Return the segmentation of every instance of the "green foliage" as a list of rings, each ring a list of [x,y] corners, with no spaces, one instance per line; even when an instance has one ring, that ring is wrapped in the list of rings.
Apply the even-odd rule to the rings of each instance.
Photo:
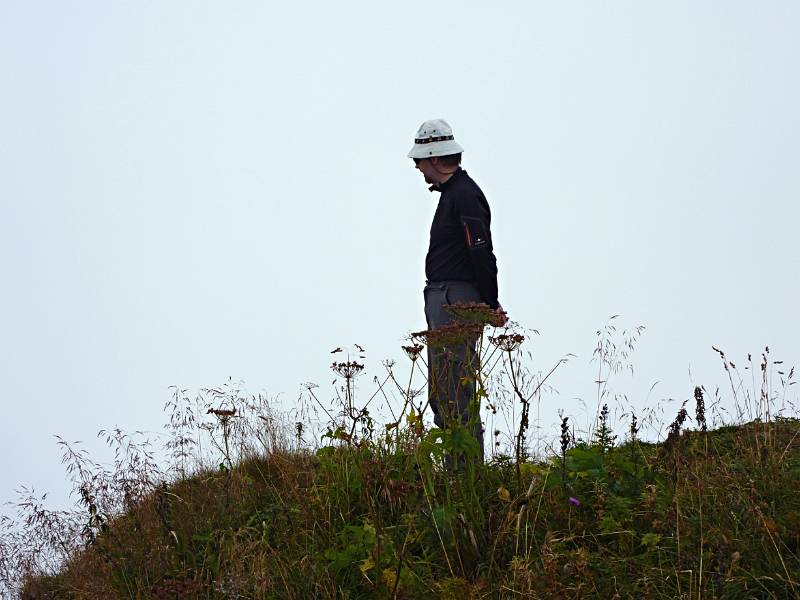
[[[433,597],[448,598],[485,597],[502,588],[514,589],[525,597],[662,597],[735,597],[796,598],[800,545],[800,425],[795,421],[770,424],[775,456],[752,450],[755,439],[764,440],[763,424],[707,432],[708,451],[700,433],[683,434],[672,451],[682,454],[678,477],[658,445],[637,444],[641,461],[633,462],[628,446],[610,448],[579,442],[565,452],[566,480],[559,478],[562,458],[522,464],[523,488],[518,487],[514,461],[502,458],[484,467],[454,471],[442,467],[442,458],[451,452],[471,453],[470,444],[457,430],[430,430],[412,454],[384,454],[378,446],[320,448],[314,455],[291,454],[235,465],[230,473],[212,472],[176,484],[161,494],[170,500],[170,532],[157,516],[157,496],[144,501],[137,516],[120,517],[58,576],[37,581],[53,597],[86,597],[75,592],[76,576],[92,564],[101,565],[95,571],[118,596],[159,597],[160,591],[195,585],[196,597],[225,597],[220,588],[263,597],[296,597],[303,589],[306,597],[395,598]],[[207,502],[230,485],[232,503]]]
[[[626,443],[617,443],[605,403],[587,438],[577,440],[569,416],[562,415],[551,454],[533,461],[525,448],[528,412],[518,425],[507,455],[496,454],[486,465],[479,460],[481,450],[469,429],[453,424],[426,430],[409,382],[402,410],[381,428],[365,406],[357,405],[355,381],[364,366],[349,360],[333,364],[341,385],[342,407],[321,438],[325,445],[312,451],[302,444],[304,429],[294,424],[280,444],[274,430],[242,428],[243,410],[216,409],[221,436],[210,440],[221,453],[189,476],[182,453],[180,474],[166,481],[142,470],[93,482],[83,455],[70,453],[82,485],[83,510],[71,524],[83,543],[69,548],[61,568],[25,579],[25,598],[389,598],[557,598],[800,598],[800,421],[786,417],[754,419],[742,425],[695,431],[685,429],[688,412],[683,404],[663,444],[640,441],[638,418],[633,414]],[[599,374],[615,373],[620,367],[612,344],[601,342],[597,351]],[[509,361],[522,339],[495,337],[496,350]],[[513,364],[509,362],[514,398],[527,409],[533,396],[523,394]],[[31,500],[31,522],[49,524],[57,520]],[[117,484],[124,491],[118,504],[106,502],[103,493]],[[263,451],[243,451],[252,437],[266,443]],[[606,379],[599,376],[598,402],[609,396]],[[473,401],[494,402],[481,383]],[[417,361],[422,346],[408,346],[409,359]],[[49,539],[65,547],[64,538],[46,530]]]

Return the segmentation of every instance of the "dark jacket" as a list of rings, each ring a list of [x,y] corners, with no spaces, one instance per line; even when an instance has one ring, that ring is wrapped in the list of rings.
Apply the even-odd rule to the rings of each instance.
[[[440,191],[441,195],[430,231],[430,244],[426,259],[426,277],[429,282],[446,281],[469,281],[475,284],[484,302],[493,308],[498,308],[497,268],[490,231],[491,214],[487,200],[478,186],[469,176],[465,170],[459,168],[445,183],[430,187],[431,191]]]

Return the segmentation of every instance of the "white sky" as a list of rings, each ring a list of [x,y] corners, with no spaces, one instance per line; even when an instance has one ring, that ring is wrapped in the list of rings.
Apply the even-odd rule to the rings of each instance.
[[[54,506],[67,500],[54,434],[81,441],[103,457],[95,432],[104,427],[161,431],[169,384],[195,389],[242,378],[251,390],[280,395],[289,409],[305,380],[329,389],[331,348],[356,342],[368,347],[370,378],[385,358],[403,359],[398,348],[407,332],[424,328],[422,306],[423,262],[435,199],[405,156],[421,121],[444,116],[465,148],[464,165],[485,191],[492,208],[501,301],[514,319],[541,332],[533,346],[537,368],[546,369],[568,351],[578,355],[552,380],[560,394],[543,407],[542,425],[555,431],[557,408],[586,423],[579,397],[593,399],[595,370],[589,363],[597,329],[618,312],[621,326],[648,328],[633,359],[637,375],[617,383],[635,405],[691,396],[694,383],[723,386],[725,379],[712,343],[739,360],[770,345],[773,357],[795,362],[799,356],[797,223],[800,216],[800,87],[798,79],[800,4],[793,2],[506,2],[491,7],[483,2],[45,2],[0,2],[0,366],[5,433],[0,438],[0,501],[11,500],[20,483],[52,492]]]

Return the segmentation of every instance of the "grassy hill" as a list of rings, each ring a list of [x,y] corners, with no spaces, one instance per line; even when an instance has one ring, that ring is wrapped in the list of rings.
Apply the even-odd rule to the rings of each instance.
[[[553,599],[800,598],[800,420],[781,416],[794,373],[778,371],[779,391],[770,391],[772,368],[765,351],[761,364],[761,389],[748,394],[735,366],[720,352],[738,414],[735,425],[708,428],[703,387],[695,388],[692,417],[685,401],[659,444],[642,440],[637,416],[630,412],[627,432],[615,435],[609,423],[607,379],[622,368],[620,355],[633,349],[632,337],[614,342],[600,336],[595,354],[598,366],[598,413],[593,428],[581,438],[564,416],[550,451],[530,456],[529,409],[550,375],[533,377],[520,366],[522,334],[506,333],[481,339],[481,371],[476,373],[477,395],[488,411],[510,409],[514,429],[502,454],[499,441],[486,465],[476,460],[477,444],[463,427],[431,428],[425,425],[421,390],[412,384],[422,358],[422,344],[403,347],[412,364],[407,386],[387,362],[387,375],[369,401],[357,402],[355,381],[364,366],[354,361],[334,362],[337,407],[326,407],[309,384],[308,395],[328,423],[320,443],[306,443],[308,422],[284,422],[263,396],[250,396],[231,385],[209,390],[202,405],[177,389],[167,404],[170,464],[164,471],[151,445],[121,431],[101,432],[114,451],[114,465],[103,467],[74,445],[61,441],[65,465],[79,500],[75,511],[49,511],[33,492],[19,500],[19,521],[4,521],[0,543],[0,584],[27,599],[307,598],[532,598]],[[371,413],[373,399],[393,385],[402,404],[387,424]],[[488,385],[493,367],[507,376],[505,384]]]
[[[442,469],[437,459],[446,448],[430,432],[419,437],[410,426],[402,433],[400,447],[372,444],[321,448],[318,452],[277,452],[175,481],[141,497],[118,516],[106,521],[87,504],[87,544],[55,575],[28,579],[24,598],[720,598],[800,598],[800,421],[780,420],[724,428],[711,432],[680,432],[677,426],[664,444],[630,442],[615,448],[603,443],[567,442],[564,453],[543,462],[524,462],[518,471],[511,457],[455,473]]]

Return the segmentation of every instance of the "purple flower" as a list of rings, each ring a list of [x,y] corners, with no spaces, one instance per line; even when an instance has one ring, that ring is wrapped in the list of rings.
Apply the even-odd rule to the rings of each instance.
[[[577,498],[573,497],[570,497],[568,501],[571,505],[576,506],[576,507],[581,505],[580,501]]]

